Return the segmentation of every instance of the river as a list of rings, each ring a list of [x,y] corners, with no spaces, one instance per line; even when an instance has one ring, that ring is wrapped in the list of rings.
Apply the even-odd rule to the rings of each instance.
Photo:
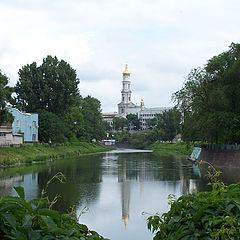
[[[187,160],[181,157],[171,154],[156,155],[149,151],[122,149],[112,151],[107,153],[87,155],[72,159],[64,159],[41,164],[3,169],[0,170],[0,192],[4,195],[16,195],[13,186],[24,186],[27,200],[34,198],[39,197],[48,180],[58,172],[62,172],[66,177],[66,183],[60,183],[55,180],[49,185],[48,192],[50,199],[53,199],[55,195],[60,195],[59,199],[55,206],[56,209],[62,212],[66,212],[72,206],[76,206],[77,214],[80,215],[79,221],[83,223],[103,236],[113,240],[132,240],[136,239],[149,240],[154,237],[147,228],[146,220],[149,214],[162,213],[168,211],[169,207],[168,202],[168,195],[173,194],[177,197],[182,195],[201,191],[206,189],[206,184],[202,181],[198,167]]]

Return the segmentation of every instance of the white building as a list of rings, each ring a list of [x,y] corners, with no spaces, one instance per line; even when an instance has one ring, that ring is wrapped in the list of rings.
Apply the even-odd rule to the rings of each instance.
[[[146,129],[147,127],[147,122],[146,120],[150,119],[154,119],[158,114],[162,114],[162,112],[171,109],[166,107],[153,108],[149,108],[145,107],[143,98],[141,100],[140,105],[137,105],[132,102],[131,97],[132,92],[131,89],[130,73],[128,70],[127,63],[123,72],[122,88],[121,95],[121,101],[118,105],[118,114],[117,112],[111,113],[103,113],[103,119],[108,122],[112,127],[112,123],[113,117],[121,117],[125,118],[128,114],[137,114],[138,118],[140,121],[140,126],[142,130]]]
[[[133,113],[131,114],[136,114],[139,112],[140,108],[140,106],[135,105],[131,100],[131,86],[130,77],[130,73],[127,68],[127,63],[124,71],[123,74],[122,86],[121,97],[121,101],[118,105],[118,112],[119,116],[126,117],[128,114]]]

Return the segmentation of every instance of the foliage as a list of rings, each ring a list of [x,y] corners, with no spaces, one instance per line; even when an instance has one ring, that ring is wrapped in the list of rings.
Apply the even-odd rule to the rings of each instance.
[[[190,156],[193,150],[194,144],[194,143],[187,142],[173,143],[169,143],[166,142],[162,143],[154,143],[149,146],[148,149],[152,149],[156,151],[163,150],[171,150],[176,151],[180,153],[185,155]]]
[[[47,184],[46,189],[43,190],[40,198],[34,199],[30,201],[26,201],[23,187],[14,187],[18,195],[17,197],[11,196],[5,196],[0,199],[0,231],[1,239],[17,239],[21,240],[28,239],[40,240],[61,239],[67,239],[71,240],[82,239],[96,239],[94,240],[105,239],[96,232],[89,230],[87,226],[79,223],[75,212],[73,211],[68,214],[61,214],[57,211],[51,209],[53,204],[56,202],[57,198],[55,198],[51,201],[45,196],[46,190],[52,179]],[[62,174],[58,174],[53,178],[58,178],[60,181],[64,181]]]
[[[56,114],[49,112],[45,110],[40,110],[38,111],[39,115],[39,138],[40,142],[50,143],[62,143],[67,141],[66,135],[70,134],[67,126]]]
[[[35,112],[38,110],[44,110],[60,115],[66,112],[70,107],[74,105],[76,100],[79,96],[78,88],[79,80],[76,75],[76,71],[66,62],[63,60],[58,61],[57,57],[47,56],[43,61],[43,63],[38,67],[35,61],[31,64],[28,64],[22,67],[19,71],[19,79],[16,85],[15,90],[17,95],[16,99],[16,106],[22,110],[29,112]]]
[[[115,133],[113,138],[118,142],[123,143],[129,142],[130,135],[129,131],[124,131],[122,132],[117,132]]]
[[[64,118],[64,121],[68,127],[70,131],[70,139],[76,137],[79,139],[83,136],[84,130],[83,124],[84,125],[83,115],[78,107],[74,106],[76,107],[71,107],[69,111],[66,113],[65,114],[63,120]]]
[[[156,127],[158,122],[157,117],[150,119],[146,119],[147,128],[150,129],[155,129],[155,127]]]
[[[142,149],[145,148],[157,140],[157,132],[155,131],[145,130],[147,131],[138,131],[133,133],[130,138],[130,142],[131,146],[138,149]]]
[[[1,69],[0,72],[0,124],[6,122],[11,122],[13,121],[13,117],[12,116],[6,109],[6,102],[9,102],[11,99],[12,88],[8,86],[7,87],[8,81],[8,79],[6,75],[2,74]]]
[[[218,55],[209,60],[205,67],[201,68],[193,69],[187,77],[186,81],[182,89],[175,93],[173,97],[179,109],[184,115],[183,140],[192,140],[198,138],[198,140],[219,143],[234,143],[240,141],[240,132],[239,128],[240,116],[240,44],[231,43],[229,50]],[[191,123],[191,127],[186,126]]]
[[[68,63],[63,60],[58,60],[57,57],[47,56],[41,65],[37,66],[36,62],[24,66],[19,71],[19,80],[16,85],[15,90],[16,91],[15,106],[28,112],[35,112],[39,113],[39,134],[41,142],[49,142],[60,143],[68,141],[76,141],[81,140],[90,141],[94,139],[101,140],[104,136],[104,126],[101,114],[101,103],[95,98],[90,97],[82,98],[79,93],[78,87],[79,81],[77,77],[76,72]]]
[[[40,161],[46,161],[51,159],[55,159],[67,157],[76,156],[81,154],[88,153],[102,152],[112,150],[112,148],[108,148],[98,144],[94,143],[78,142],[72,143],[58,144],[54,147],[52,147],[47,144],[34,144],[33,146],[27,145],[23,145],[19,147],[13,148],[1,148],[0,159],[0,165],[12,165],[22,163],[30,163]]]
[[[216,179],[220,173],[213,169],[213,173],[210,173],[212,190],[207,192],[203,192],[196,194],[191,194],[186,196],[182,196],[176,200],[170,194],[170,203],[171,207],[169,211],[161,216],[157,214],[148,218],[148,228],[154,232],[155,232],[154,240],[163,239],[165,240],[170,239],[187,239],[191,240],[198,239],[233,239],[240,239],[240,183],[226,186]]]
[[[138,130],[140,129],[140,122],[138,118],[137,114],[129,114],[126,116],[128,127],[129,129]]]
[[[180,112],[175,108],[168,110],[163,112],[162,114],[158,116],[158,122],[157,127],[159,134],[159,139],[165,141],[169,141],[171,142],[174,138],[175,136],[181,132],[180,124],[181,116]]]
[[[83,139],[87,141],[90,141],[94,139],[98,140],[102,140],[103,139],[105,135],[103,121],[101,113],[101,104],[99,100],[90,96],[86,96],[82,101],[81,112],[83,116],[84,124],[83,122],[84,127],[83,134]]]
[[[118,117],[114,117],[113,120],[113,129],[117,131],[123,131],[125,127],[126,129],[128,125],[128,123],[127,119]]]

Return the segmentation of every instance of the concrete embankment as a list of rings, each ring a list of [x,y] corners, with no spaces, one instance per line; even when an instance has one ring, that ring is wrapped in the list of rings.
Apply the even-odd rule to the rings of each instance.
[[[209,149],[205,149],[203,148],[198,158],[198,161],[203,160],[201,161],[206,161],[213,165],[215,167],[235,167],[240,168],[240,150],[225,150],[219,149],[215,150]]]
[[[217,146],[217,145],[213,147],[204,146],[199,148],[200,147],[194,147],[193,153],[192,154],[189,159],[190,160],[196,163],[202,162],[200,161],[206,162],[213,166],[216,170],[218,170],[222,172],[221,177],[222,180],[227,183],[231,183],[240,181],[240,173],[239,175],[240,167],[240,153],[239,146],[237,145],[221,145]],[[200,165],[200,170],[203,177],[205,176],[208,171],[208,167],[209,165],[205,163],[204,163]]]

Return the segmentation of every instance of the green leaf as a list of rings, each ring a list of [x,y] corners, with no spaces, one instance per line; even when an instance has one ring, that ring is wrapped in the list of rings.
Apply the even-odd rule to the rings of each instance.
[[[23,220],[23,227],[26,228],[30,228],[32,224],[32,216],[28,214],[26,214]]]
[[[55,211],[56,210],[44,209],[40,209],[39,212],[40,215],[48,216],[52,218],[53,219],[54,219],[59,222],[60,220],[60,216],[59,212]]]
[[[24,188],[20,186],[15,186],[14,188],[15,190],[18,194],[20,198],[25,199],[25,195]]]
[[[3,213],[2,215],[9,224],[13,229],[16,229],[16,219],[14,215],[9,213]]]

